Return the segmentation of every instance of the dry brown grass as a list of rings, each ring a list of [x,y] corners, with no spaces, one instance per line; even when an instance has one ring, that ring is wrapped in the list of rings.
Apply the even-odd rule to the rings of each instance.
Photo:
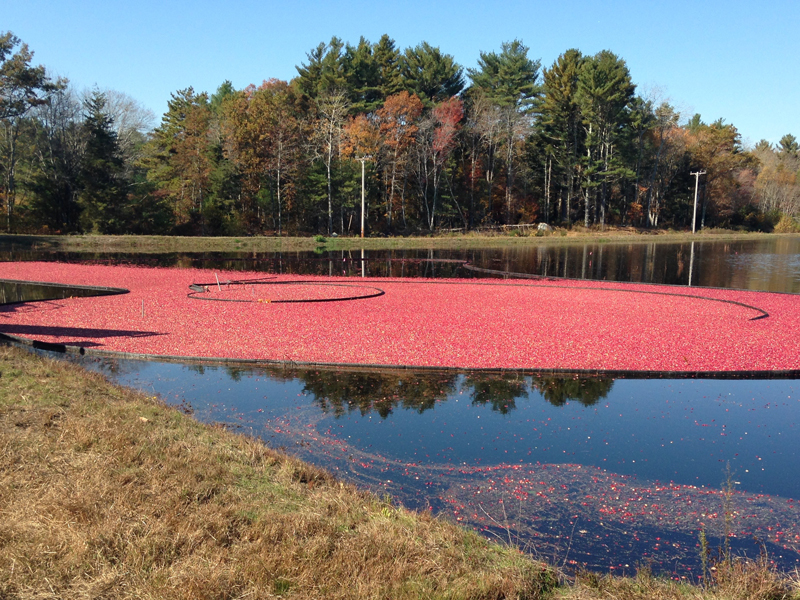
[[[267,449],[259,442],[205,425],[140,394],[117,387],[70,364],[42,359],[15,348],[0,347],[0,598],[536,598],[555,583],[553,571],[514,550],[491,544],[474,534],[423,514],[414,514],[337,481],[323,471]]]
[[[604,576],[589,572],[582,573],[576,576],[572,585],[562,588],[556,596],[565,600],[751,600],[795,600],[800,597],[800,583],[797,578],[778,573],[764,557],[757,560],[731,559],[719,562],[714,568],[711,579],[706,586],[697,585],[653,576],[647,568],[640,569],[635,577]]]

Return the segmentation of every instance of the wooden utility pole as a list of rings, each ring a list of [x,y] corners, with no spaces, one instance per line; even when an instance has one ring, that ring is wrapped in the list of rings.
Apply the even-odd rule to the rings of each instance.
[[[361,202],[361,238],[365,238],[365,162],[371,159],[371,156],[363,156],[356,159],[361,162],[362,169]]]
[[[696,215],[698,194],[699,180],[700,175],[706,174],[706,171],[700,171],[691,173],[690,174],[696,177],[694,200],[693,216],[692,223],[692,233],[694,234],[696,231]]]

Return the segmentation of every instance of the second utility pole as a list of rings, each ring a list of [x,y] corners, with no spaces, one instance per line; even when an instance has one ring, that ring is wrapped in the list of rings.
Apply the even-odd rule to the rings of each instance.
[[[356,159],[361,162],[362,169],[361,202],[361,238],[365,237],[365,161],[371,159],[371,156],[364,156]]]
[[[695,189],[694,200],[694,204],[692,224],[692,233],[694,234],[696,230],[695,223],[696,225],[696,215],[698,194],[699,180],[700,175],[706,174],[706,171],[698,171],[698,172],[689,173],[695,176],[696,180]]]

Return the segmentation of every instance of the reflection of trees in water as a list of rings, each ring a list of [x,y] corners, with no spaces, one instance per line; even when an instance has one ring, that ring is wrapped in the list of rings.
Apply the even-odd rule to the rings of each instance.
[[[304,383],[304,392],[311,394],[321,410],[339,417],[357,410],[363,416],[376,411],[384,419],[398,407],[421,413],[434,407],[437,401],[442,401],[459,391],[469,395],[474,405],[487,405],[504,415],[515,409],[518,398],[527,398],[530,391],[536,389],[549,403],[560,407],[570,400],[576,400],[588,407],[608,395],[613,385],[613,379],[562,377],[544,377],[524,378],[516,374],[512,375],[478,372],[472,372],[461,378],[457,373],[369,372],[314,370],[296,370],[290,375]],[[284,372],[277,378],[286,379],[288,374]]]
[[[473,405],[487,406],[502,414],[507,414],[517,408],[517,399],[528,397],[533,390],[554,406],[562,406],[571,399],[589,407],[610,393],[615,380],[606,378],[569,376],[525,377],[517,373],[507,374],[480,372],[470,372],[462,376],[456,372],[422,373],[410,371],[342,371],[322,369],[255,368],[229,364],[223,369],[232,382],[240,382],[243,377],[264,376],[275,382],[300,381],[303,385],[303,391],[310,395],[323,412],[338,417],[357,411],[363,416],[374,412],[385,418],[398,408],[423,412],[433,408],[436,404],[460,392],[470,397]],[[136,372],[146,363],[121,359],[89,359],[80,357],[84,364],[103,373],[116,377]],[[209,368],[216,370],[217,366],[187,363],[182,366],[186,371],[202,376]]]
[[[373,411],[385,418],[397,407],[415,410],[420,413],[433,407],[437,401],[446,399],[456,388],[457,374],[453,373],[420,376],[412,373],[384,373],[320,371],[307,371],[295,373],[304,384],[304,391],[313,394],[317,403],[324,412],[332,412],[337,418],[358,409],[363,416]]]
[[[475,405],[490,405],[493,410],[505,414],[516,408],[516,399],[528,396],[528,386],[525,379],[505,377],[495,374],[477,372],[468,374],[465,379],[465,385],[471,387],[470,395]]]
[[[229,367],[225,370],[232,381],[237,382],[241,381],[242,377],[250,374],[252,370],[248,369],[239,367]]]
[[[148,363],[144,361],[138,360],[120,359],[108,357],[93,357],[84,355],[70,354],[66,354],[58,356],[69,362],[80,365],[88,370],[97,372],[105,376],[112,378],[120,378],[136,374],[142,371]],[[49,357],[53,354],[45,354]]]
[[[563,406],[568,400],[575,400],[587,406],[591,406],[607,396],[614,384],[614,380],[607,378],[573,377],[556,377],[533,377],[533,386],[542,396],[546,400],[555,406]]]
[[[470,397],[474,406],[487,406],[502,414],[507,414],[517,408],[517,399],[526,398],[534,391],[554,406],[563,406],[569,401],[577,401],[588,407],[608,396],[615,381],[609,378],[570,376],[541,376],[527,377],[517,373],[469,372],[463,375],[456,372],[423,373],[410,371],[345,371],[322,369],[278,368],[258,368],[230,365],[223,368],[231,381],[236,382],[247,376],[265,376],[273,381],[283,383],[295,380],[303,384],[303,392],[310,395],[323,412],[338,417],[357,411],[363,416],[374,412],[385,418],[398,408],[423,412],[433,408],[436,404],[459,392]],[[185,369],[202,375],[208,367],[201,364],[186,364]],[[113,372],[112,360],[104,369]]]

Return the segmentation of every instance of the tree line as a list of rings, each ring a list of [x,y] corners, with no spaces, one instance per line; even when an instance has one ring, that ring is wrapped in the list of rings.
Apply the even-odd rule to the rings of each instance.
[[[387,34],[374,43],[362,38],[354,46],[335,37],[309,51],[291,82],[272,79],[238,90],[227,80],[211,94],[190,88],[173,92],[160,122],[153,128],[153,115],[124,93],[96,90],[80,95],[63,79],[52,79],[43,66],[33,66],[29,47],[10,32],[0,35],[0,198],[6,231],[65,233],[85,232],[202,235],[293,234],[356,235],[360,230],[363,183],[368,235],[390,235],[546,222],[554,226],[625,226],[684,229],[691,226],[697,185],[697,226],[771,230],[796,228],[800,212],[800,149],[794,136],[786,134],[776,147],[764,141],[745,149],[736,128],[720,119],[706,124],[698,114],[686,119],[666,101],[638,94],[625,60],[606,49],[590,57],[570,48],[544,69],[520,40],[503,43],[499,52],[481,52],[476,68],[463,69],[452,56],[425,42],[401,51]]]

